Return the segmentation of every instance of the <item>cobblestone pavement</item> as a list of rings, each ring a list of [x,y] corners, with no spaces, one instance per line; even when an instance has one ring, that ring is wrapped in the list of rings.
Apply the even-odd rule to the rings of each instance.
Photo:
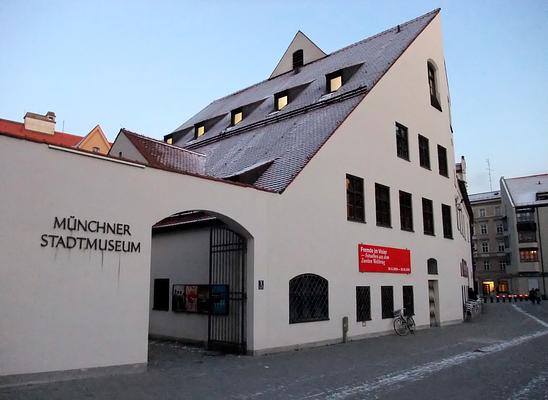
[[[452,326],[418,331],[415,335],[400,337],[392,335],[344,344],[257,357],[223,355],[169,342],[150,342],[148,371],[142,374],[122,375],[0,389],[0,399],[260,399],[461,399],[548,400],[548,302],[538,305],[522,302],[514,304],[502,303],[486,304],[482,315],[470,322]]]

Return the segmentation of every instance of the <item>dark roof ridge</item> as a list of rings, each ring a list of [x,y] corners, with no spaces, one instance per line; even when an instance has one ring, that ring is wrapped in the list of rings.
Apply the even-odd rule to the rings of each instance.
[[[437,14],[441,11],[440,7],[425,14],[403,23],[392,27],[384,31],[356,42],[334,51],[321,58],[306,64],[303,68],[309,65],[313,64],[317,62],[325,59],[344,50],[366,42],[370,40],[385,34],[397,28],[398,26],[402,27],[433,14]],[[273,80],[279,77],[292,72],[293,71],[289,71],[285,73],[272,78],[267,78],[249,86],[211,101],[209,104],[212,104],[238,94],[261,84],[270,80]]]
[[[125,128],[121,128],[121,131],[125,133],[125,134],[129,134],[137,137],[141,139],[151,141],[167,147],[186,152],[202,157],[206,157],[204,154],[187,149],[182,147],[169,144],[159,140],[131,131]]]

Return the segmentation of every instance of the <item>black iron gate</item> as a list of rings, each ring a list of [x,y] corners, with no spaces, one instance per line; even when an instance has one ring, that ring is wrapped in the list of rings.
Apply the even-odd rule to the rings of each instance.
[[[212,227],[210,233],[209,283],[211,288],[216,287],[228,287],[228,308],[224,313],[218,314],[214,312],[209,312],[208,331],[208,348],[229,352],[240,353],[246,353],[246,273],[245,269],[246,249],[246,240],[236,233],[224,227]]]

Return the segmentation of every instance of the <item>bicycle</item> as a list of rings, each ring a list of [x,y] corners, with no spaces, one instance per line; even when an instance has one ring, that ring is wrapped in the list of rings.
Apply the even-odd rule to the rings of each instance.
[[[415,330],[415,323],[412,316],[406,316],[404,313],[405,308],[403,308],[398,310],[394,311],[394,329],[397,335],[404,336],[410,333],[414,334]]]

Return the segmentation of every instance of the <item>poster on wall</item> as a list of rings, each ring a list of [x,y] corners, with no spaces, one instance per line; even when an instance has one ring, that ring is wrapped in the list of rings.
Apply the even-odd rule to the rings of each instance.
[[[174,286],[173,284],[172,295],[172,311],[175,312],[181,312],[185,311],[185,285],[175,284]]]
[[[222,284],[206,285],[208,284],[198,285],[174,284],[172,290],[172,311],[177,312],[196,313],[218,315],[228,315],[229,297],[229,286]]]
[[[196,312],[204,314],[208,314],[209,312],[209,285],[198,285],[197,288]]]
[[[211,298],[211,311],[212,315],[228,315],[229,311],[228,307],[229,303],[228,290],[228,285],[211,285],[210,300]]]
[[[190,312],[197,312],[198,310],[198,285],[186,285],[185,288],[185,311]]]
[[[395,273],[406,274],[411,274],[411,261],[410,250],[364,244],[358,244],[359,270],[361,272]]]

